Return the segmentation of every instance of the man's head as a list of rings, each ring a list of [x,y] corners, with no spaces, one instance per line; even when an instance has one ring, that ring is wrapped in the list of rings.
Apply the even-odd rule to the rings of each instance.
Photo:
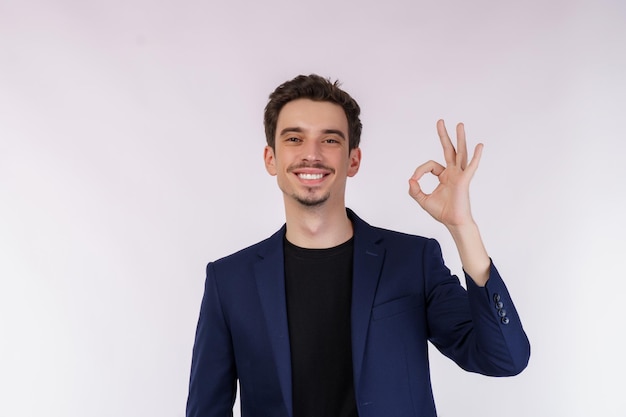
[[[299,99],[309,99],[315,101],[334,103],[342,107],[346,115],[348,123],[349,149],[351,150],[359,147],[362,125],[359,118],[360,108],[357,102],[347,93],[341,89],[338,80],[333,83],[329,80],[314,74],[307,76],[301,75],[280,85],[269,97],[269,101],[264,111],[264,123],[267,143],[271,148],[275,148],[276,132],[277,123],[280,112],[286,103]]]
[[[278,185],[284,195],[286,204],[290,207],[333,207],[339,210],[345,210],[344,194],[347,178],[356,175],[360,167],[361,152],[358,146],[361,129],[361,124],[358,117],[360,110],[356,102],[335,83],[315,75],[297,77],[279,86],[271,95],[265,113],[265,125],[268,145],[264,148],[264,158],[266,169],[270,175],[276,176]]]

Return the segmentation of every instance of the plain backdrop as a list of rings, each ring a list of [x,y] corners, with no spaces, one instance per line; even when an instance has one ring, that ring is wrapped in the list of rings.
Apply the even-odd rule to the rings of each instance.
[[[262,111],[269,93],[279,84],[299,74],[315,73],[338,80],[361,103],[363,127],[361,172],[348,183],[347,204],[371,224],[439,239],[451,270],[462,273],[450,235],[409,198],[407,180],[418,165],[430,159],[443,160],[434,122],[443,117],[450,127],[463,120],[470,144],[485,143],[482,163],[472,185],[472,207],[490,254],[505,278],[532,343],[532,357],[527,371],[514,378],[490,378],[464,372],[433,349],[431,359],[435,398],[440,416],[626,416],[624,340],[625,167],[626,63],[626,4],[622,1],[362,0],[266,1],[169,0],[0,0],[0,415],[62,417],[184,416],[194,332],[203,289],[205,264],[264,238],[283,225],[282,194],[264,169]]]

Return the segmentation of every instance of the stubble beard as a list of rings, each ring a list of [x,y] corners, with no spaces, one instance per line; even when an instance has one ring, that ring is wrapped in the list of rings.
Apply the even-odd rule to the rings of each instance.
[[[298,195],[295,193],[291,195],[293,199],[303,206],[307,208],[314,208],[321,207],[328,200],[330,196],[330,191],[321,197],[317,197],[314,195],[309,195],[305,197]],[[311,194],[315,193],[311,187],[307,190]]]

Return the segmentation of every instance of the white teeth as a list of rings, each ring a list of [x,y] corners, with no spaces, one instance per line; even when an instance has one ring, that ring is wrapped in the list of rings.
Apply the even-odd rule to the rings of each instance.
[[[301,173],[297,175],[299,176],[299,178],[306,180],[312,180],[321,179],[323,176],[323,174],[311,174]]]

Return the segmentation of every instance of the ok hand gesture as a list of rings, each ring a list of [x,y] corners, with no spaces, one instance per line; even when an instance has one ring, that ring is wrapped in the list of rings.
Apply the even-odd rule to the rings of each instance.
[[[469,190],[470,182],[478,167],[483,147],[482,143],[476,146],[473,157],[468,165],[468,157],[465,133],[463,124],[459,123],[456,128],[457,143],[456,150],[448,134],[443,120],[438,120],[437,125],[437,131],[443,148],[446,166],[431,160],[419,166],[409,180],[409,194],[434,218],[449,228],[461,227],[473,224],[473,220],[470,207]],[[424,193],[421,188],[419,182],[423,175],[429,172],[438,177],[439,185],[429,194]]]

